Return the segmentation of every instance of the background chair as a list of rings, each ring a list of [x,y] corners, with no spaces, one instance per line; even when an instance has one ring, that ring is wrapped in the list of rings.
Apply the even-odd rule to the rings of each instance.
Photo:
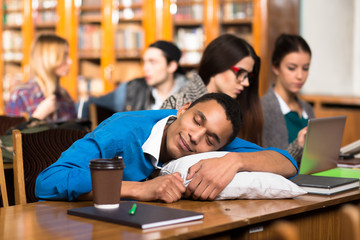
[[[8,207],[9,205],[8,201],[8,197],[6,185],[4,170],[3,160],[2,156],[2,152],[0,148],[0,186],[1,190],[2,206],[4,207]]]
[[[94,103],[90,103],[89,106],[89,112],[91,124],[91,130],[94,130],[101,122],[109,117],[111,117],[115,112],[106,108],[99,106]]]
[[[13,116],[0,115],[0,136],[5,135],[9,129],[27,121],[28,121],[28,117],[26,116],[17,117]]]
[[[351,240],[360,240],[360,205],[357,206],[353,204],[347,204],[343,206],[342,206],[340,210],[340,214],[342,219],[341,224],[342,225],[341,230],[341,237],[342,239]]]
[[[73,142],[82,137],[89,132],[82,130],[61,128],[57,128],[33,133],[21,133],[18,129],[13,130],[13,156],[14,178],[15,200],[15,204],[24,204],[38,201],[34,193],[36,179],[41,171],[56,161],[60,157],[61,153],[71,146]]]

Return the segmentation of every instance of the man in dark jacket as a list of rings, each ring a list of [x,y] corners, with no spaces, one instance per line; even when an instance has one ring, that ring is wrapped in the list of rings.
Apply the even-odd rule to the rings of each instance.
[[[143,59],[143,65],[144,77],[135,79],[120,85],[112,92],[106,95],[97,98],[92,97],[82,106],[82,110],[79,108],[81,112],[80,118],[88,118],[88,104],[93,103],[110,111],[117,112],[127,111],[148,110],[152,109],[154,110],[159,109],[166,98],[177,92],[186,85],[188,81],[179,65],[179,61],[182,53],[179,48],[170,42],[164,41],[156,41],[155,43],[151,44],[144,54]]]

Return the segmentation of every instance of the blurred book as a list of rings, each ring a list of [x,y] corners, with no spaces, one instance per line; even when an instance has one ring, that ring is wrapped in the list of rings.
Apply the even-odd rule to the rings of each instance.
[[[360,168],[360,158],[353,158],[351,159],[342,159],[338,160],[337,167],[355,168]]]
[[[350,154],[355,156],[355,158],[358,153],[360,156],[360,139],[358,140],[353,142],[341,148],[340,151],[341,154]]]

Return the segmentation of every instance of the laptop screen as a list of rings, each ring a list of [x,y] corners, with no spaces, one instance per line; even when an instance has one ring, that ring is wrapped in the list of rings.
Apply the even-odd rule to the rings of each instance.
[[[309,119],[307,132],[304,147],[303,153],[300,166],[299,174],[310,174],[326,170],[337,167],[337,162],[340,151],[345,124],[346,116],[338,116],[336,117],[319,118]]]

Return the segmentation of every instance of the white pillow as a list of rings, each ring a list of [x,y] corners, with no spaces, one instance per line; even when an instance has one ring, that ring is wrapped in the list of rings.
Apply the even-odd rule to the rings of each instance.
[[[292,198],[308,193],[296,185],[296,184],[280,175],[264,172],[238,172],[233,179],[223,191],[217,196],[215,200],[228,199],[269,199]],[[160,171],[160,175],[167,175],[175,172],[179,172],[184,180],[184,185],[187,186],[190,181],[186,181],[186,177],[188,172],[188,168],[203,159],[222,157],[229,152],[214,151],[216,152],[208,152],[186,156],[170,162],[163,166],[162,170]]]

